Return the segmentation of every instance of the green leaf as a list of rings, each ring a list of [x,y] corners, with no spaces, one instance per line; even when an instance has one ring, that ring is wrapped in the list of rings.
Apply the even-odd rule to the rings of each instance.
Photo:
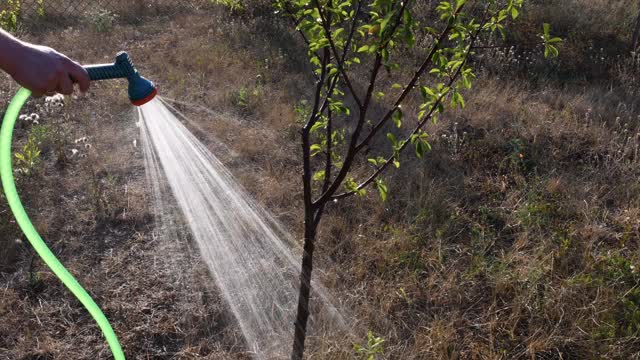
[[[427,99],[436,97],[436,95],[434,91],[431,88],[424,86],[420,88],[421,93],[424,98]]]
[[[468,89],[470,89],[472,86],[471,80],[470,80],[468,75],[467,74],[463,74],[462,76],[463,86]]]
[[[326,126],[326,122],[324,121],[317,121],[312,127],[310,130],[311,133],[315,133],[318,129],[324,128]]]
[[[384,34],[384,32],[387,26],[395,13],[396,12],[391,12],[387,14],[383,20],[380,26],[380,35]]]
[[[559,52],[557,48],[551,45],[547,45],[545,48],[545,57],[557,57],[559,54]]]
[[[402,15],[404,25],[408,28],[410,29],[413,24],[413,19],[410,11],[406,8],[405,9]]]
[[[402,85],[398,84],[399,83],[395,83],[390,87],[393,89],[401,89],[403,88]]]
[[[511,10],[511,15],[513,20],[514,18],[514,20],[518,17],[519,13],[517,8],[516,7],[512,7]]]
[[[393,112],[392,118],[396,126],[399,128],[401,127],[402,123],[403,114],[401,109],[398,107],[394,113]]]
[[[389,60],[389,50],[386,48],[384,48],[381,53],[382,57],[382,58],[386,64]]]
[[[424,150],[423,145],[421,141],[417,141],[415,144],[415,148],[416,156],[420,159],[422,159],[424,152]]]
[[[465,106],[465,101],[463,97],[459,92],[455,91],[453,94],[452,99],[452,104],[454,105],[458,105],[462,108],[466,107]]]
[[[376,186],[380,195],[381,200],[384,202],[386,201],[388,193],[388,188],[387,186],[382,179],[376,179],[375,182],[376,182]]]
[[[344,185],[347,191],[353,192],[357,191],[357,184],[354,180],[354,179],[350,177],[346,179]]]
[[[395,135],[391,133],[387,133],[387,138],[393,143],[394,147],[397,145],[397,141]]]
[[[362,196],[366,195],[366,190],[364,189],[358,189],[358,185],[352,177],[346,179],[344,185],[348,192],[355,192],[357,195]]]
[[[310,156],[312,157],[316,155],[322,151],[322,146],[319,144],[314,144],[310,146],[310,150],[311,154]]]
[[[316,181],[323,181],[325,178],[325,171],[323,170],[321,170],[317,172],[313,175],[313,180]]]
[[[439,32],[438,30],[432,27],[426,27],[425,30],[426,31],[429,33],[433,35],[437,35]]]
[[[369,50],[369,46],[367,45],[365,45],[361,47],[357,50],[358,53],[362,53],[370,51]]]

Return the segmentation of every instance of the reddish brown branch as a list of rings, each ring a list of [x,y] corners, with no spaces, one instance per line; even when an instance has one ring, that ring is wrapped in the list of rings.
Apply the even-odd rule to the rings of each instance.
[[[437,38],[421,67],[416,72],[412,79],[395,102],[393,107],[384,115],[382,119],[378,121],[370,132],[361,143],[356,146],[356,151],[359,151],[368,144],[371,140],[380,130],[391,117],[398,108],[413,89],[421,77],[426,71],[429,65],[432,61],[433,56],[447,37],[451,29],[451,22],[446,27]],[[464,5],[456,11],[455,15],[458,15]]]

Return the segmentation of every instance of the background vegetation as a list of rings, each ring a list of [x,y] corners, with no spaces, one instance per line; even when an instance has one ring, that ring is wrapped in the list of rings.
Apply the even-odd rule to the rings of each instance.
[[[386,180],[390,195],[384,204],[372,190],[362,199],[334,204],[327,213],[319,235],[318,274],[350,311],[357,337],[336,345],[310,338],[309,354],[318,358],[337,359],[374,356],[391,359],[474,358],[633,358],[640,350],[639,236],[640,226],[638,73],[638,58],[630,49],[637,7],[636,1],[530,1],[505,42],[486,42],[486,48],[473,59],[481,68],[474,91],[466,94],[466,107],[449,113],[428,129],[432,149],[421,161],[406,157],[400,169]],[[136,140],[135,115],[126,101],[123,82],[95,85],[87,98],[67,98],[63,107],[49,114],[43,100],[31,102],[25,114],[39,113],[38,125],[23,119],[15,150],[26,155],[31,147],[40,150],[35,162],[25,161],[18,187],[46,240],[97,299],[114,323],[128,354],[135,358],[229,359],[250,357],[196,254],[172,248],[179,260],[170,267],[158,260],[164,252],[153,243],[153,216],[147,204],[143,163]],[[302,200],[297,131],[312,92],[304,46],[284,18],[275,17],[268,1],[254,1],[234,10],[218,4],[179,14],[120,13],[104,31],[88,22],[70,27],[22,27],[19,37],[53,46],[85,63],[109,61],[118,49],[128,49],[144,74],[159,83],[162,95],[207,107],[178,106],[192,118],[192,130],[225,161],[239,181],[296,234],[302,234]],[[0,195],[0,293],[0,358],[25,359],[109,358],[100,335],[82,309],[25,245]],[[545,21],[565,40],[558,59],[546,61],[539,50],[530,45]],[[0,97],[5,105],[17,87],[8,77],[0,81]],[[425,17],[436,2],[424,1]]]

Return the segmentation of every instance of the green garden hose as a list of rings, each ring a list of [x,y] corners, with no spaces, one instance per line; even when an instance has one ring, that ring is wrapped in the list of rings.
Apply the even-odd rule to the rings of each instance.
[[[108,343],[115,360],[124,360],[125,357],[116,335],[107,319],[93,299],[59,261],[46,245],[31,222],[19,198],[14,181],[12,166],[12,156],[11,148],[13,129],[21,109],[31,94],[29,90],[21,88],[11,101],[4,118],[0,132],[0,176],[7,200],[18,224],[33,247],[44,262],[85,307],[98,324]]]

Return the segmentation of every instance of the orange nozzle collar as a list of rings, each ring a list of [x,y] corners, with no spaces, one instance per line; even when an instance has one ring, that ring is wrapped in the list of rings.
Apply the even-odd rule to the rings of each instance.
[[[136,106],[141,106],[152,100],[157,94],[157,90],[155,87],[152,92],[150,94],[143,98],[138,100],[132,100],[131,103]]]

